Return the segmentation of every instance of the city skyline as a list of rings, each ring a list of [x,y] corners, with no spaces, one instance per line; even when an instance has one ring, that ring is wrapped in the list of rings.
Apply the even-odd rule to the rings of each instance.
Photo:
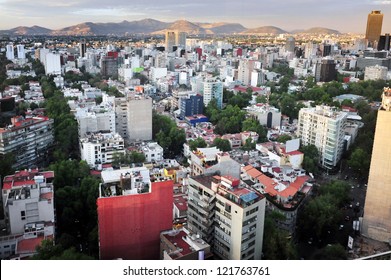
[[[272,25],[288,31],[318,26],[335,29],[341,32],[365,33],[367,16],[372,10],[379,10],[384,14],[382,34],[391,32],[391,0],[377,1],[362,0],[358,1],[349,0],[345,1],[328,0],[320,2],[305,0],[279,1],[263,0],[259,1],[251,0],[245,4],[235,1],[207,1],[201,0],[195,3],[185,2],[180,3],[170,0],[164,2],[153,0],[147,2],[138,0],[129,3],[122,0],[107,1],[75,0],[67,2],[53,2],[46,0],[38,0],[33,2],[24,0],[17,0],[10,2],[6,0],[0,0],[0,31],[21,26],[31,26],[36,25],[52,29],[59,29],[85,22],[120,22],[124,20],[130,21],[151,18],[162,21],[171,22],[182,19],[194,22],[224,22],[239,23],[248,28]]]

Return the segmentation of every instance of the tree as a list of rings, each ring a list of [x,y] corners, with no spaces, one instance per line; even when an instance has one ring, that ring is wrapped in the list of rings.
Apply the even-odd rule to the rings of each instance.
[[[289,233],[278,228],[276,222],[285,220],[286,217],[275,211],[274,211],[270,213],[267,213],[265,217],[263,246],[264,258],[262,259],[271,260],[278,260],[297,259],[297,249],[293,243],[289,238]]]
[[[10,175],[11,175],[15,172],[14,171],[12,167],[14,163],[15,165],[15,158],[14,154],[10,153],[6,153],[8,154],[0,154],[0,180],[3,180],[5,176]]]
[[[362,149],[358,147],[353,150],[353,151],[348,162],[349,167],[350,167],[356,172],[360,175],[367,175],[369,171],[370,163],[370,156],[367,152]]]
[[[256,146],[256,145],[255,141],[254,143],[251,137],[247,138],[244,145],[242,146],[242,150],[247,151],[254,150]]]
[[[193,151],[197,149],[198,148],[203,148],[207,147],[207,144],[203,138],[199,137],[198,138],[194,140],[190,140],[189,143],[189,147],[191,151]]]
[[[255,119],[251,118],[248,118],[244,120],[242,124],[242,131],[251,131],[256,132],[259,136],[258,141],[259,143],[268,141],[267,140],[267,129],[263,126]]]
[[[301,146],[300,151],[304,153],[304,157],[302,165],[305,170],[310,173],[314,174],[318,174],[319,172],[318,164],[319,160],[319,152],[315,145],[309,145],[305,146]]]
[[[225,152],[230,151],[231,151],[231,146],[229,140],[225,139],[217,138],[215,138],[213,142],[213,146],[214,146],[220,150]]]
[[[332,245],[328,245],[321,249],[321,251],[317,253],[314,257],[314,259],[319,260],[347,260],[347,253],[344,247],[340,244],[330,244]]]

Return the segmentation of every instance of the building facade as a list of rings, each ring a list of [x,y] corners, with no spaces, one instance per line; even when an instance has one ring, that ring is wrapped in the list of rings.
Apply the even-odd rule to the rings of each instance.
[[[384,242],[391,242],[391,166],[390,162],[391,156],[391,152],[389,142],[391,138],[391,131],[389,128],[391,120],[391,88],[385,88],[382,97],[382,104],[378,113],[370,168],[368,184],[366,195],[362,228],[362,234],[370,238]]]
[[[320,161],[320,165],[327,170],[335,167],[341,158],[344,151],[344,139],[345,135],[344,130],[347,120],[347,112],[338,111],[334,108],[327,106],[316,106],[316,108],[302,108],[299,112],[299,117],[297,134],[303,145],[315,145],[319,151]]]
[[[383,17],[383,13],[382,15],[381,11],[375,10],[368,14],[367,25],[365,39],[367,39],[370,47],[375,47],[380,38],[382,27]]]
[[[188,228],[191,232],[199,236],[212,245],[213,253],[222,259],[233,260],[238,260],[261,259],[262,255],[263,235],[265,208],[265,198],[260,194],[244,186],[239,179],[229,176],[215,176],[198,176],[189,178]]]
[[[173,183],[171,180],[150,182],[149,171],[145,168],[134,168],[132,169],[124,169],[109,171],[102,171],[102,183],[100,187],[100,193],[97,202],[100,259],[117,259],[119,258],[133,260],[158,260],[160,253],[160,232],[172,229],[173,197]]]
[[[375,65],[377,66],[369,66],[365,68],[365,71],[364,80],[386,80],[387,78],[388,68],[383,66]]]
[[[13,175],[5,176],[3,181],[2,194],[3,203],[5,218],[8,230],[10,235],[23,234],[28,230],[29,226],[38,222],[53,224],[55,220],[54,203],[54,187],[53,189],[54,172],[52,171],[41,172],[37,169],[18,171]],[[44,230],[44,226],[42,226],[42,231]],[[54,232],[51,233],[53,236]]]
[[[0,128],[0,154],[5,154],[12,153],[15,157],[15,161],[14,168],[29,167],[39,164],[46,159],[48,151],[50,150],[54,142],[53,129],[54,120],[47,117],[37,117],[23,118],[22,116],[18,116],[11,119],[11,125],[4,128]]]
[[[80,138],[80,143],[81,159],[86,161],[91,168],[99,168],[102,164],[111,163],[115,160],[116,156],[125,154],[124,144],[124,140],[119,134],[109,133],[90,133],[86,137]]]

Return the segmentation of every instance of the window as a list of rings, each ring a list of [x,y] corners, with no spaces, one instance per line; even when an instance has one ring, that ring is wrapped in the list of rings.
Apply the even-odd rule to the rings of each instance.
[[[26,216],[25,218],[25,211],[21,211],[21,219],[24,220],[25,220]]]

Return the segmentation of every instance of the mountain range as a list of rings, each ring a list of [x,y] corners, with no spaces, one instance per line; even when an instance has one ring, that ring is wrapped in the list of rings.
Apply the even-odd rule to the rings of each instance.
[[[173,22],[164,22],[152,19],[145,19],[134,21],[124,21],[117,23],[100,23],[86,22],[60,29],[53,30],[38,26],[34,26],[30,27],[22,26],[7,30],[0,30],[0,34],[5,34],[13,36],[22,35],[60,35],[83,36],[106,35],[115,35],[119,36],[135,34],[150,34],[154,35],[163,34],[168,30],[180,30],[191,35],[216,34],[214,35],[225,34],[265,34],[263,33],[274,34],[295,33],[297,32],[289,32],[274,26],[266,26],[249,29],[238,23],[228,23],[224,22],[214,23],[203,23],[191,22],[184,20],[180,20]],[[307,30],[300,30],[299,33],[339,34],[339,31],[320,27],[315,27]]]

